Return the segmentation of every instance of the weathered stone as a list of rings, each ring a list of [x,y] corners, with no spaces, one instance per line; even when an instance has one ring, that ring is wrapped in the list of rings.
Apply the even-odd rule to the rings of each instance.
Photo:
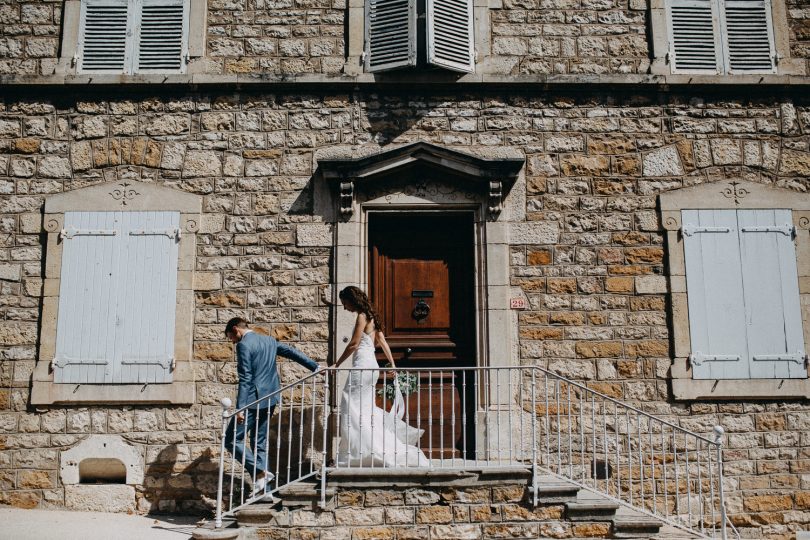
[[[581,341],[576,343],[576,352],[578,356],[585,358],[594,358],[617,357],[622,355],[622,342],[593,342]]]
[[[674,146],[666,146],[644,154],[642,161],[643,163],[643,176],[675,176],[684,174],[683,167],[680,161],[679,154]]]
[[[221,157],[217,152],[209,151],[205,151],[189,150],[186,155],[183,167],[183,176],[187,178],[214,176],[219,176],[221,173]]]
[[[640,276],[635,278],[635,286],[637,294],[665,294],[667,291],[667,278],[664,276]]]
[[[299,224],[296,229],[296,245],[301,247],[318,246],[331,246],[333,241],[332,226],[325,224]]]
[[[156,116],[149,121],[144,128],[146,133],[151,136],[180,135],[188,132],[190,125],[190,118],[184,114],[165,114]]]
[[[78,484],[65,486],[65,506],[74,510],[97,512],[122,512],[131,513],[135,511],[135,489],[131,486],[119,484]]]
[[[510,241],[515,244],[545,245],[558,243],[559,237],[559,226],[556,222],[532,221],[533,222],[515,223],[510,228]]]
[[[39,175],[48,178],[71,178],[71,166],[70,161],[66,158],[55,156],[46,156],[41,159],[39,165]]]

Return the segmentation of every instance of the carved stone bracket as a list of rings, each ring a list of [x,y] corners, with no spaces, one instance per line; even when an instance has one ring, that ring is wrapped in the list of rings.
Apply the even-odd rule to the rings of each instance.
[[[354,190],[354,181],[342,181],[339,186],[340,193],[339,194],[339,198],[340,212],[342,217],[348,219],[353,214]]]
[[[488,212],[494,217],[498,216],[502,210],[503,196],[503,182],[499,180],[489,182],[488,201]]]

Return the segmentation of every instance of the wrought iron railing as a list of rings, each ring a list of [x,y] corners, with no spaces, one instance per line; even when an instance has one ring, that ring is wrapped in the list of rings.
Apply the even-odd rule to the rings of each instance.
[[[319,370],[237,411],[230,411],[230,400],[223,400],[222,437],[216,524],[221,527],[223,518],[296,482],[318,480],[323,503],[329,471],[342,468],[479,469],[490,467],[528,469],[532,471],[531,500],[537,505],[540,475],[555,475],[628,507],[700,536],[726,538],[730,530],[724,503],[722,448],[723,429],[715,426],[712,438],[691,432],[616,399],[541,368],[540,367],[400,368],[394,371],[351,368]],[[258,440],[263,443],[272,480],[254,493],[258,470],[235,457],[236,441],[225,447],[237,413],[274,404],[274,411]],[[414,427],[423,431],[413,445],[401,444]],[[253,414],[253,430],[260,428],[261,418]]]

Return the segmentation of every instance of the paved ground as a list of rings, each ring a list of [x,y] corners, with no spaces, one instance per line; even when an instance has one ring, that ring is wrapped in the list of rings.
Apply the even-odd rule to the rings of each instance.
[[[0,506],[0,540],[188,540],[200,517],[182,516],[145,516],[92,512],[79,512],[56,510],[23,510]]]

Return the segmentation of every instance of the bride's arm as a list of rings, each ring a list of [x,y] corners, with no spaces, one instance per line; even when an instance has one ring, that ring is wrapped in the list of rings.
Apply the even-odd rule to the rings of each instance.
[[[378,330],[375,334],[377,343],[382,349],[385,355],[389,362],[392,369],[396,368],[390,348],[388,344],[382,331]]]
[[[339,367],[341,363],[345,361],[349,357],[350,357],[359,346],[362,336],[363,331],[366,325],[366,316],[362,313],[357,316],[351,340],[350,340],[345,349],[335,364],[335,367]]]

